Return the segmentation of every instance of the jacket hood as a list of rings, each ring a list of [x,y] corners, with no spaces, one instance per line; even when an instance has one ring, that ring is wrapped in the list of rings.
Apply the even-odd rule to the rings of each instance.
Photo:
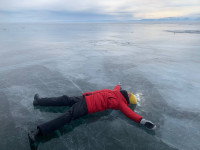
[[[120,92],[126,100],[128,104],[130,104],[128,94],[126,90],[121,90]]]

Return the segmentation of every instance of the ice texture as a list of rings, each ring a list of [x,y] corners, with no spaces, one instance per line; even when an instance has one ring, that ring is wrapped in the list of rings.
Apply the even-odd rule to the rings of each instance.
[[[43,97],[47,97],[65,95],[73,96],[80,95],[84,92],[102,89],[113,89],[115,85],[121,82],[123,88],[136,94],[138,100],[138,104],[135,110],[138,114],[155,123],[158,127],[156,131],[150,131],[130,120],[119,111],[113,110],[91,114],[76,120],[44,138],[40,139],[34,148],[44,150],[80,149],[89,150],[108,150],[112,149],[119,150],[173,150],[177,149],[186,150],[198,150],[200,145],[200,46],[199,23],[161,23],[157,24],[153,23],[128,23],[116,24],[112,23],[72,24],[28,24],[23,23],[19,24],[0,24],[0,123],[0,150],[6,150],[15,149],[26,150],[31,148],[28,141],[27,132],[36,128],[38,124],[43,123],[54,118],[69,108],[36,107],[32,105],[34,93],[38,93]],[[190,34],[194,31],[199,34]]]

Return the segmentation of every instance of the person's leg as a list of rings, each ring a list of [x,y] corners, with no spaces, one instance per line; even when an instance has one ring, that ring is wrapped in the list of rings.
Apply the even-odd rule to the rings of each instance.
[[[88,114],[87,106],[86,102],[84,98],[82,98],[79,102],[75,103],[69,110],[62,115],[54,119],[43,124],[37,126],[38,130],[36,131],[32,131],[28,134],[30,142],[33,143],[38,135],[44,136],[58,129],[63,126],[67,123],[68,123],[72,120],[76,119],[85,115]]]
[[[40,98],[38,94],[37,93],[34,97],[33,105],[36,106],[71,106],[76,103],[81,99],[82,99],[82,96],[74,97],[70,97],[66,95],[65,95],[58,97],[44,98]]]
[[[63,126],[67,123],[68,123],[72,120],[76,119],[85,115],[88,113],[87,107],[86,103],[84,99],[81,100],[73,105],[69,110],[60,116],[52,120],[40,125],[38,125],[38,127],[40,130],[42,134],[42,135],[46,135],[54,131]]]

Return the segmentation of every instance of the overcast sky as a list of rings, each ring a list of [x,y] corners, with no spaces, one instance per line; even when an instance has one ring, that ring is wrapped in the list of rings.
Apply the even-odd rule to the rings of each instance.
[[[152,19],[156,19],[170,17],[200,17],[200,0],[0,0],[0,21],[34,21],[82,21],[105,20],[123,20],[121,21],[129,20]]]

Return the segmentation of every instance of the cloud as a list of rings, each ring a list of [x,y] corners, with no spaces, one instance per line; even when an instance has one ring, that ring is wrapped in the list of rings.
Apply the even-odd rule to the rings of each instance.
[[[71,14],[75,14],[75,16],[78,14],[86,14],[87,17],[96,15],[98,17],[103,18],[102,16],[109,18],[118,19],[130,19],[128,20],[137,19],[154,19],[166,17],[177,17],[188,16],[194,14],[200,14],[200,0],[189,0],[191,1],[185,0],[144,0],[72,0],[31,0],[33,1],[27,0],[0,0],[0,10],[1,12],[0,17],[4,16],[4,19],[10,15],[4,12],[20,12],[23,17],[23,13],[30,13],[30,15],[34,15],[33,11],[42,12],[41,15],[45,17],[45,13],[53,15],[48,12],[59,12]],[[18,14],[20,17],[20,13]]]

